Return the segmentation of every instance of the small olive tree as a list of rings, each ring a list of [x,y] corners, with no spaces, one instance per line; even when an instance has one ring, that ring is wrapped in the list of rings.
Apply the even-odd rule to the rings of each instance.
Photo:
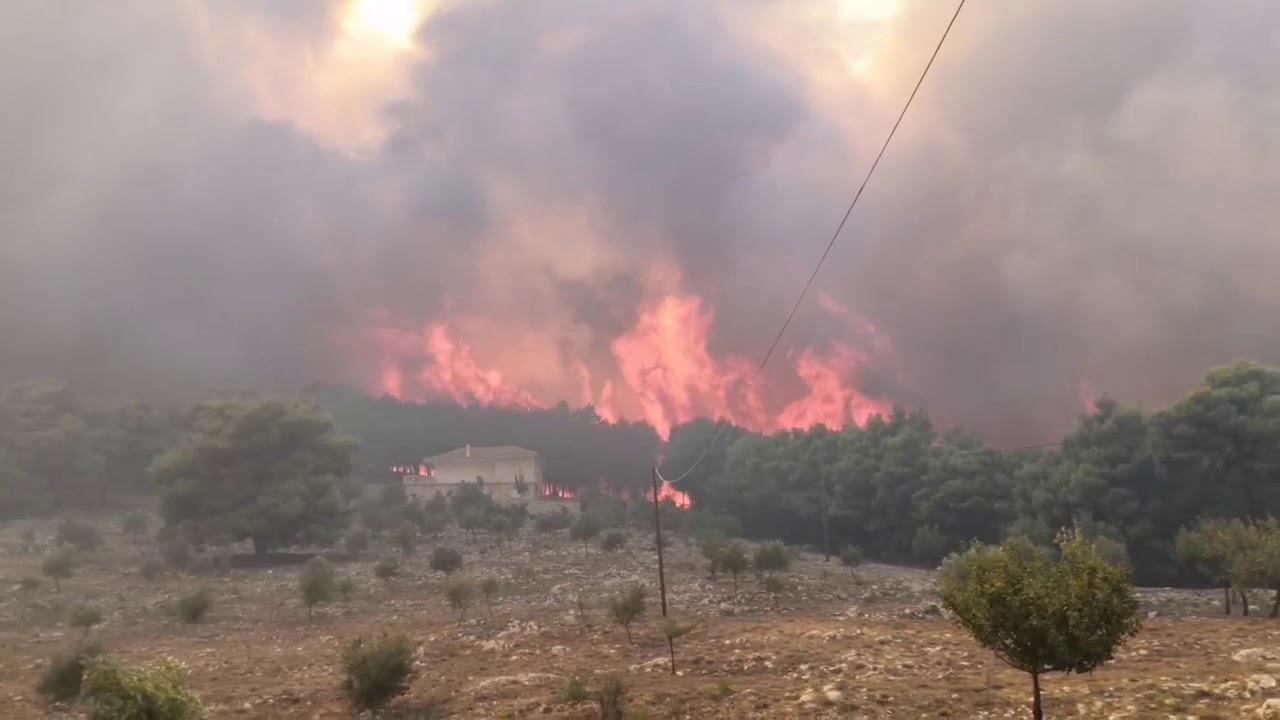
[[[851,575],[854,575],[856,568],[860,566],[864,559],[864,554],[861,548],[857,546],[845,546],[841,551],[839,557],[841,564],[849,569]]]
[[[625,531],[616,529],[604,533],[600,541],[600,546],[603,551],[609,553],[616,552],[626,545],[628,537]]]
[[[451,607],[460,612],[459,623],[463,622],[467,610],[473,603],[478,593],[476,583],[472,578],[465,576],[453,576],[447,581],[444,588],[445,597]]]
[[[733,580],[735,595],[738,590],[738,577],[750,568],[751,563],[743,546],[737,542],[731,542],[720,548],[715,558],[715,562],[721,570],[730,574]]]
[[[1042,720],[1040,675],[1050,672],[1086,673],[1110,660],[1120,645],[1139,630],[1138,603],[1126,568],[1110,563],[1076,528],[1059,534],[1060,561],[1054,562],[1048,553],[1011,540],[998,547],[976,544],[946,560],[942,566],[940,595],[943,604],[972,636],[1008,665],[1031,675],[1033,692],[1032,718]]]
[[[676,663],[674,645],[675,640],[680,638],[687,634],[693,630],[693,624],[683,624],[672,618],[668,618],[663,621],[662,629],[664,637],[668,640],[670,656],[670,670],[672,675],[676,675]]]
[[[42,573],[53,580],[55,584],[55,592],[60,592],[60,580],[71,578],[74,568],[74,556],[69,548],[61,548],[45,558],[42,564]]]
[[[430,560],[430,565],[433,569],[449,575],[461,569],[463,565],[463,555],[456,549],[444,546],[437,546],[433,551]]]
[[[374,567],[374,575],[385,584],[388,583],[400,574],[400,564],[394,557],[384,557],[377,562]]]
[[[590,513],[584,512],[579,515],[569,529],[569,534],[571,539],[583,542],[584,548],[584,553],[589,549],[589,545],[592,540],[598,536],[601,530],[601,524],[597,518]]]
[[[83,630],[80,640],[82,644],[92,628],[100,624],[104,618],[100,607],[87,604],[79,604],[71,611],[68,622],[71,627]]]
[[[319,604],[329,602],[334,598],[336,591],[336,577],[332,566],[324,557],[316,556],[307,562],[299,578],[299,590],[303,601],[307,608],[308,625],[312,621],[314,607]]]
[[[417,539],[419,530],[417,525],[413,522],[405,521],[397,527],[393,534],[393,540],[400,549],[403,555],[408,556],[413,554],[416,548]]]
[[[98,660],[89,665],[84,678],[82,694],[90,720],[118,720],[122,718],[163,718],[167,720],[197,720],[205,716],[200,701],[187,689],[184,670],[178,663],[166,658],[140,667],[126,667],[107,660]]]
[[[628,590],[612,599],[609,606],[610,614],[613,621],[624,628],[629,644],[633,644],[630,628],[635,621],[642,617],[645,611],[645,591],[641,585],[632,585]]]
[[[479,583],[479,590],[484,598],[489,616],[492,617],[492,600],[497,595],[499,588],[499,582],[496,577],[489,576],[481,579]]]
[[[783,572],[789,569],[791,564],[791,558],[785,546],[778,542],[768,542],[757,547],[753,555],[753,567],[756,572],[766,576],[771,575],[775,572]]]
[[[416,673],[413,664],[414,646],[407,636],[402,634],[393,636],[385,635],[367,645],[360,637],[346,648],[341,659],[345,676],[343,688],[348,698],[358,710],[379,710],[396,697],[407,692]]]

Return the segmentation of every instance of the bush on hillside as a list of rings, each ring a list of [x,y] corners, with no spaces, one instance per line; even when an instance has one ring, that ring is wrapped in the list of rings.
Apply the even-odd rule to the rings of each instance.
[[[91,644],[72,651],[54,656],[41,675],[35,690],[50,701],[61,702],[69,702],[80,695],[85,671],[88,665],[101,655],[101,647],[95,644]]]
[[[195,624],[200,623],[213,605],[212,593],[206,588],[201,588],[196,591],[180,598],[177,607],[179,617],[188,624]]]
[[[461,553],[456,549],[445,546],[439,546],[434,549],[430,558],[430,565],[432,569],[449,575],[461,569],[463,565],[463,558]]]
[[[378,711],[393,699],[407,692],[416,673],[413,666],[414,647],[407,637],[402,635],[384,635],[369,644],[358,638],[343,652],[342,663],[345,676],[343,687],[348,698],[357,709]]]
[[[72,546],[79,550],[84,551],[95,549],[103,544],[102,536],[94,526],[84,521],[73,518],[67,518],[61,522],[56,532],[55,541],[59,544]]]
[[[139,667],[126,667],[104,659],[95,661],[88,666],[83,683],[83,696],[90,720],[120,720],[126,718],[165,720],[197,720],[204,715],[201,703],[186,687],[185,673],[181,665],[167,658]]]

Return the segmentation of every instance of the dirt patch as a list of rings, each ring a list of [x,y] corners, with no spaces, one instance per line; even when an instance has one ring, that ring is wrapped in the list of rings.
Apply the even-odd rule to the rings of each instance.
[[[939,614],[929,572],[875,565],[859,569],[856,577],[838,565],[807,554],[787,576],[789,590],[773,598],[752,578],[742,578],[736,595],[728,578],[709,579],[696,549],[677,538],[668,554],[671,613],[697,627],[677,642],[678,675],[672,677],[658,619],[654,563],[645,538],[633,534],[627,550],[613,555],[529,532],[502,548],[450,531],[438,540],[464,550],[467,574],[498,577],[502,589],[490,613],[481,602],[461,623],[440,597],[445,577],[428,569],[429,543],[406,560],[403,575],[388,585],[375,579],[372,568],[378,553],[337,567],[357,582],[355,598],[321,607],[310,626],[296,590],[297,567],[235,568],[223,577],[190,577],[168,571],[150,582],[137,572],[143,552],[104,524],[107,546],[88,554],[59,594],[48,584],[23,591],[20,577],[39,577],[39,561],[48,550],[53,525],[39,524],[35,548],[23,550],[20,523],[0,526],[0,718],[73,717],[72,711],[48,708],[32,689],[48,656],[73,644],[79,632],[65,627],[66,611],[78,601],[101,605],[107,620],[96,633],[111,653],[129,662],[169,654],[188,665],[191,683],[214,717],[289,718],[351,718],[339,690],[338,655],[353,638],[403,630],[416,642],[419,677],[397,708],[420,717],[593,717],[591,707],[566,704],[561,695],[570,675],[617,673],[628,687],[631,708],[647,710],[650,717],[695,718],[890,717],[1006,718],[1026,716],[1030,681],[995,660]],[[1050,717],[1129,718],[1234,718],[1276,696],[1280,665],[1280,621],[1220,617],[1217,592],[1143,591],[1144,613],[1154,614],[1112,665],[1088,676],[1050,676],[1046,681],[1046,709]],[[649,615],[633,628],[634,645],[605,617],[604,600],[635,581],[650,588]],[[177,598],[200,587],[209,587],[216,601],[205,623],[185,626],[171,612]],[[586,610],[585,624],[576,607],[580,598]]]

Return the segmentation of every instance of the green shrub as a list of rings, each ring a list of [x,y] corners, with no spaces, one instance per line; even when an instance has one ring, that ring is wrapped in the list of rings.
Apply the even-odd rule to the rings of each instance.
[[[196,624],[201,622],[213,604],[212,593],[206,588],[202,588],[179,599],[177,608],[179,617],[188,624]]]
[[[360,639],[356,639],[343,653],[342,663],[345,676],[343,687],[348,698],[358,710],[379,710],[394,698],[407,692],[416,673],[413,666],[414,646],[404,634],[391,636],[384,635],[374,642],[366,644]]]
[[[42,673],[36,687],[37,692],[51,701],[68,702],[77,698],[80,694],[86,668],[96,658],[101,655],[101,648],[93,643],[75,651],[58,655],[52,658],[49,664]]]
[[[584,551],[588,546],[590,541],[598,536],[602,528],[600,521],[592,515],[588,513],[581,513],[569,528],[570,539],[583,541]]]
[[[444,595],[452,608],[460,611],[459,623],[465,618],[465,613],[474,601],[478,593],[475,581],[471,578],[464,576],[454,576],[447,581],[444,587]]]
[[[158,558],[149,557],[140,562],[139,571],[143,578],[149,581],[153,580],[159,576],[164,566]]]
[[[586,702],[590,697],[590,692],[586,677],[581,673],[575,673],[569,677],[562,695],[564,702],[571,705],[576,706]]]
[[[535,530],[542,533],[550,533],[569,528],[572,524],[572,518],[570,514],[562,508],[559,512],[544,514],[538,516],[534,523]]]
[[[100,607],[87,604],[79,604],[73,608],[68,619],[68,623],[72,628],[81,629],[83,632],[82,638],[94,627],[101,623],[103,619],[103,613]]]
[[[645,613],[645,592],[643,587],[639,585],[632,585],[626,591],[612,599],[609,606],[610,615],[614,622],[624,627],[629,644],[633,642],[629,627]]]
[[[353,555],[357,555],[364,552],[369,547],[370,541],[370,534],[368,529],[363,527],[356,527],[348,531],[344,537],[343,542],[343,547],[346,553]]]
[[[600,542],[600,546],[603,551],[611,553],[617,551],[626,545],[628,538],[625,531],[615,529],[607,532],[603,535]]]
[[[345,601],[350,601],[356,595],[357,589],[357,584],[353,578],[348,576],[342,578],[338,581],[337,588],[338,595]]]
[[[19,588],[24,591],[31,591],[39,588],[41,584],[41,580],[39,578],[28,576],[24,576],[19,581]]]
[[[98,660],[89,665],[84,679],[83,696],[90,720],[150,719],[161,720],[196,720],[204,716],[200,701],[186,687],[184,670],[177,662],[166,658],[142,667],[127,667],[105,660]]]
[[[307,562],[299,578],[299,590],[308,613],[308,623],[312,621],[313,611],[315,605],[331,601],[335,595],[336,587],[336,577],[332,566],[325,558],[317,556]]]
[[[400,572],[400,564],[394,557],[384,557],[377,562],[374,567],[374,573],[376,577],[384,582],[388,582],[398,576]]]
[[[479,590],[485,601],[490,617],[492,614],[492,600],[497,595],[499,588],[499,581],[494,577],[490,576],[481,579],[479,583]]]
[[[449,575],[461,569],[463,565],[463,559],[462,555],[458,550],[445,546],[438,546],[433,551],[430,560],[430,565],[433,569]]]
[[[738,589],[738,579],[741,574],[749,569],[751,563],[742,544],[735,541],[722,546],[716,554],[714,562],[722,571],[730,573],[733,579],[735,594]]]
[[[71,577],[74,569],[74,556],[69,548],[61,548],[45,558],[42,564],[42,573],[53,580],[55,584],[55,592],[60,592],[60,581]]]
[[[1040,677],[1048,672],[1087,673],[1111,660],[1120,645],[1139,631],[1138,602],[1126,567],[1110,561],[1076,528],[1058,536],[1061,558],[1055,562],[1050,555],[1011,541],[997,547],[974,544],[966,551],[950,556],[940,572],[940,595],[942,604],[965,630],[1007,664],[1032,676],[1033,717],[1042,718]]]
[[[101,534],[94,526],[84,521],[73,518],[67,518],[61,522],[56,532],[55,541],[59,544],[72,546],[82,551],[92,550],[102,545],[103,541]]]
[[[752,566],[759,573],[769,574],[789,569],[791,564],[791,557],[785,546],[777,542],[770,542],[760,545],[754,552]]]
[[[777,595],[787,591],[787,584],[783,579],[773,575],[768,575],[763,578],[762,582],[762,586],[764,590],[772,595]]]
[[[392,537],[394,542],[401,550],[404,555],[411,555],[415,550],[419,530],[417,524],[409,521],[405,521],[396,528]]]
[[[861,548],[857,546],[846,546],[841,550],[839,558],[842,565],[849,568],[852,575],[856,567],[861,565],[864,559],[864,554]]]
[[[602,682],[596,697],[599,706],[601,720],[622,720],[625,716],[625,703],[627,691],[625,684],[620,677],[611,675],[605,678]]]

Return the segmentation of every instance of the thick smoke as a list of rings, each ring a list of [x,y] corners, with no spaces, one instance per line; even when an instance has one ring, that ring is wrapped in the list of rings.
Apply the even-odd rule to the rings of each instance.
[[[374,326],[414,329],[447,315],[478,357],[533,391],[578,399],[574,360],[606,367],[612,339],[631,326],[643,301],[665,292],[697,292],[716,308],[712,350],[759,355],[806,277],[950,14],[933,2],[905,3],[890,20],[841,16],[835,4],[497,1],[444,4],[420,29],[417,56],[394,61],[338,47],[345,2],[89,2],[72,12],[38,0],[16,0],[0,11],[0,83],[9,109],[0,122],[0,382],[33,374],[59,375],[92,392],[166,394],[230,386],[296,387],[315,379],[367,382],[377,371],[365,331]],[[1274,72],[1280,13],[1264,2],[971,2],[817,283],[822,291],[873,320],[897,349],[869,378],[876,392],[1004,441],[1038,440],[1059,432],[1079,409],[1085,387],[1157,406],[1191,386],[1206,366],[1244,356],[1278,362],[1280,226],[1272,206],[1280,188],[1280,80]],[[788,338],[798,345],[820,344],[837,330],[811,299]]]

